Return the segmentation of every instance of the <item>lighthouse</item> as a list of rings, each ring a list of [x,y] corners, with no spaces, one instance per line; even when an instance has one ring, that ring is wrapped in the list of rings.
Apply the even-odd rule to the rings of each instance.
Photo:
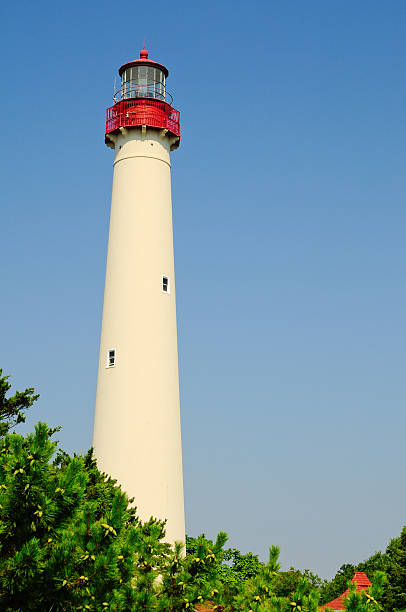
[[[139,58],[122,65],[119,71],[121,87],[114,97],[114,105],[107,110],[105,142],[114,152],[113,183],[95,413],[93,445],[99,468],[117,480],[134,502],[143,521],[153,517],[167,520],[166,541],[185,541],[176,312],[172,218],[170,153],[180,144],[180,118],[165,85],[169,72],[165,66],[150,59],[144,47]]]

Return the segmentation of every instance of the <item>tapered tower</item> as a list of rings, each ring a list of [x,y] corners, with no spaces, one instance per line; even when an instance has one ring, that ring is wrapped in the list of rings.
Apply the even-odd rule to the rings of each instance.
[[[166,89],[167,69],[162,65],[149,59],[147,50],[142,49],[139,59],[124,64],[119,70],[122,85],[114,98],[114,105],[107,110],[105,141],[114,151],[114,171],[96,402],[93,443],[100,469],[116,478],[126,492],[133,498],[143,521],[153,516],[167,520],[167,541],[185,541],[176,315],[171,196],[170,152],[179,146],[180,138],[179,112],[172,107],[172,98]]]

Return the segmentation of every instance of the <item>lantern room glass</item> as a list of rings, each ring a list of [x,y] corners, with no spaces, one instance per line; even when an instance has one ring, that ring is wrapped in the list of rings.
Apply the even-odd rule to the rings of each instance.
[[[136,98],[154,98],[160,100],[165,100],[166,96],[165,87],[165,74],[159,68],[142,65],[128,68],[123,72],[121,79],[121,99]]]

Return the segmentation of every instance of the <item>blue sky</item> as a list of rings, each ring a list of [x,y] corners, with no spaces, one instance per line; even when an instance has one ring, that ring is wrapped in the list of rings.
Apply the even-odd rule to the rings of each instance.
[[[182,116],[182,147],[172,155],[173,201],[187,532],[192,535],[227,530],[231,545],[266,557],[268,545],[280,544],[282,565],[310,569],[328,577],[344,562],[358,562],[384,546],[406,524],[405,453],[405,194],[405,46],[406,6],[403,2],[347,1],[120,3],[70,1],[2,4],[2,198],[1,233],[0,364],[18,388],[33,384],[42,395],[25,428],[39,419],[64,427],[58,437],[69,452],[86,451],[91,441],[112,175],[112,153],[103,143],[105,110],[111,104],[114,76],[120,64],[137,57],[145,36],[150,56],[169,67],[168,87]]]

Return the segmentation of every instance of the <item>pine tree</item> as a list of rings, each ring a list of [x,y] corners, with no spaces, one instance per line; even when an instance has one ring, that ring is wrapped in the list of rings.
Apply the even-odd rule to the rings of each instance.
[[[406,609],[406,526],[402,529],[400,537],[393,539],[387,547],[386,552],[388,559],[386,571],[388,576],[388,585],[385,593],[383,597],[383,601],[386,609],[395,612],[404,612]]]
[[[68,458],[65,454],[54,465],[51,461],[57,449],[57,444],[52,441],[52,431],[45,423],[38,423],[34,433],[24,437],[17,434],[7,434],[0,443],[0,609],[5,610],[43,611],[48,610],[154,610],[155,580],[169,547],[161,542],[164,532],[164,524],[153,520],[143,525],[139,521],[125,493],[104,475],[98,472],[90,456]]]
[[[273,589],[275,578],[278,574],[280,567],[278,560],[279,554],[279,548],[273,545],[269,552],[269,562],[262,565],[257,575],[243,583],[239,593],[235,596],[233,604],[235,609],[244,612],[278,612],[286,609],[286,605],[285,599],[276,596]]]
[[[371,587],[368,589],[357,593],[355,583],[350,583],[349,588],[350,592],[344,601],[345,605],[345,610],[349,612],[378,612],[382,610],[379,600],[382,598],[384,586],[386,579],[384,572],[377,571],[374,575]]]
[[[227,536],[221,533],[211,548],[203,537],[193,558],[183,558],[182,543],[172,549],[164,540],[166,523],[151,518],[147,523],[141,523],[131,502],[115,481],[99,471],[90,450],[85,457],[77,456],[71,457],[62,451],[51,438],[55,432],[44,423],[39,423],[31,435],[7,434],[15,423],[22,422],[21,410],[30,406],[37,397],[31,388],[6,400],[6,394],[10,387],[5,377],[0,379],[4,410],[0,412],[5,434],[0,439],[0,609],[5,611],[112,610],[119,611],[192,610],[196,604],[210,598],[220,601],[219,583],[214,568]]]
[[[0,437],[4,436],[9,431],[18,424],[25,422],[25,411],[32,406],[34,402],[38,399],[39,395],[34,393],[34,388],[28,388],[21,392],[16,392],[12,397],[6,398],[6,396],[11,387],[10,383],[8,382],[9,376],[3,376],[3,372],[0,368]]]
[[[223,549],[228,536],[221,531],[214,542],[202,536],[188,539],[188,554],[184,557],[181,542],[172,547],[164,541],[166,523],[152,518],[144,524],[139,520],[132,502],[114,480],[99,471],[91,451],[84,456],[68,456],[53,439],[55,431],[42,422],[37,425],[34,433],[24,436],[9,431],[24,419],[24,412],[38,397],[31,388],[6,399],[10,386],[6,377],[0,377],[0,487],[0,488],[0,609],[6,612],[53,612],[78,610],[128,612],[194,612],[209,604],[214,612],[317,612],[319,597],[317,576],[295,572],[296,591],[289,597],[279,595],[286,586],[286,572],[279,572],[278,547],[271,547],[268,564],[262,564],[254,554],[243,555],[234,549]],[[394,581],[385,601],[396,601],[400,608],[404,601],[406,570],[406,528],[400,538],[391,542],[386,554],[391,561],[389,569]],[[385,575],[377,571],[370,592],[356,593],[352,585],[345,609],[353,612],[378,612]]]
[[[220,532],[215,542],[206,539],[204,535],[194,540],[193,553],[183,557],[180,543],[176,545],[170,557],[163,567],[161,587],[157,596],[158,605],[157,609],[163,611],[194,610],[197,605],[210,602],[213,607],[217,606],[218,612],[224,609],[223,596],[223,586],[219,574],[219,568],[224,557],[223,547],[227,539],[227,534]]]

